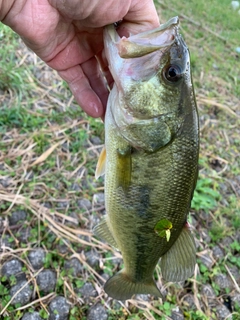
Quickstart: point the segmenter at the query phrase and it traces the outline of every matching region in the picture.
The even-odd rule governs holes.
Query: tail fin
[[[157,287],[153,279],[151,279],[147,282],[135,282],[130,279],[125,273],[124,270],[122,270],[112,277],[107,281],[104,287],[105,292],[111,297],[118,300],[125,300],[129,299],[135,294],[151,294],[158,297],[162,297],[161,293]]]

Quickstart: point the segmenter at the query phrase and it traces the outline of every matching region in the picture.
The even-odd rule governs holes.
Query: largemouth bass
[[[196,258],[196,252],[194,240],[187,222],[187,218],[198,174],[199,134],[198,117],[190,69],[190,61],[188,49],[178,31],[178,16],[156,29],[126,38],[120,39],[113,26],[106,27],[104,36],[106,56],[115,82],[109,97],[105,119],[105,150],[101,153],[95,176],[105,173],[105,202],[107,215],[95,229],[95,234],[108,242],[122,253],[124,268],[106,282],[104,289],[110,297],[120,300],[130,299],[134,294],[148,294],[162,296],[153,279],[153,274],[159,259],[163,278],[167,281],[181,281],[193,275]]]

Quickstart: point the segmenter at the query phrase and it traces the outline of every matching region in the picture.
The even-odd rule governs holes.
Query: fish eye
[[[182,71],[180,67],[181,66],[175,65],[168,65],[164,70],[164,76],[167,81],[171,82],[175,82],[179,81],[182,77]]]

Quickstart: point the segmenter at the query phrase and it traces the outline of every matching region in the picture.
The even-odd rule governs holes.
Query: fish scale
[[[188,50],[178,31],[178,19],[175,17],[159,28],[149,32],[150,44],[144,32],[144,38],[147,43],[143,45],[142,34],[124,40],[129,49],[133,40],[138,61],[144,59],[143,68],[146,68],[149,48],[151,68],[145,75],[144,70],[140,70],[134,59],[134,49],[130,50],[131,55],[128,59],[126,52],[123,58],[118,55],[117,48],[121,40],[112,26],[105,29],[105,46],[106,54],[115,82],[109,97],[105,119],[105,140],[106,156],[104,165],[98,163],[98,168],[105,167],[105,202],[107,215],[95,229],[95,233],[119,250],[123,256],[124,268],[107,281],[104,288],[108,295],[116,299],[123,300],[131,298],[133,294],[146,293],[162,296],[153,279],[153,272],[159,260],[163,278],[168,281],[182,281],[193,274],[196,257],[194,240],[187,222],[187,218],[193,193],[196,183],[198,170],[199,137],[198,118],[190,72]],[[176,72],[180,70],[179,79],[166,79],[169,63]],[[157,226],[165,221],[169,226],[162,234],[157,232]],[[153,92],[148,96],[154,100],[148,102],[146,94],[150,87]],[[153,50],[152,46],[155,34],[157,41]],[[164,44],[160,43],[163,35]],[[168,237],[164,234],[168,229]],[[143,54],[141,58],[141,45]]]

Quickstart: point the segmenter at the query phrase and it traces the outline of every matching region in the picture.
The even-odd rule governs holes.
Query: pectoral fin
[[[167,281],[176,282],[185,280],[193,275],[196,262],[196,249],[194,240],[190,230],[188,226],[185,226],[181,232],[178,238],[169,251],[166,252],[161,259],[160,264],[163,278]]]
[[[124,191],[126,191],[130,185],[131,181],[131,148],[130,146],[124,149],[118,149],[117,152],[117,182],[118,186],[123,188]]]
[[[97,179],[101,176],[105,174],[105,170],[106,156],[106,149],[104,146],[103,149],[101,151],[98,161],[95,173],[95,178]]]
[[[100,222],[93,230],[94,234],[101,239],[105,241],[115,248],[117,249],[117,244],[111,232],[108,227],[106,219],[106,216],[104,216]]]

